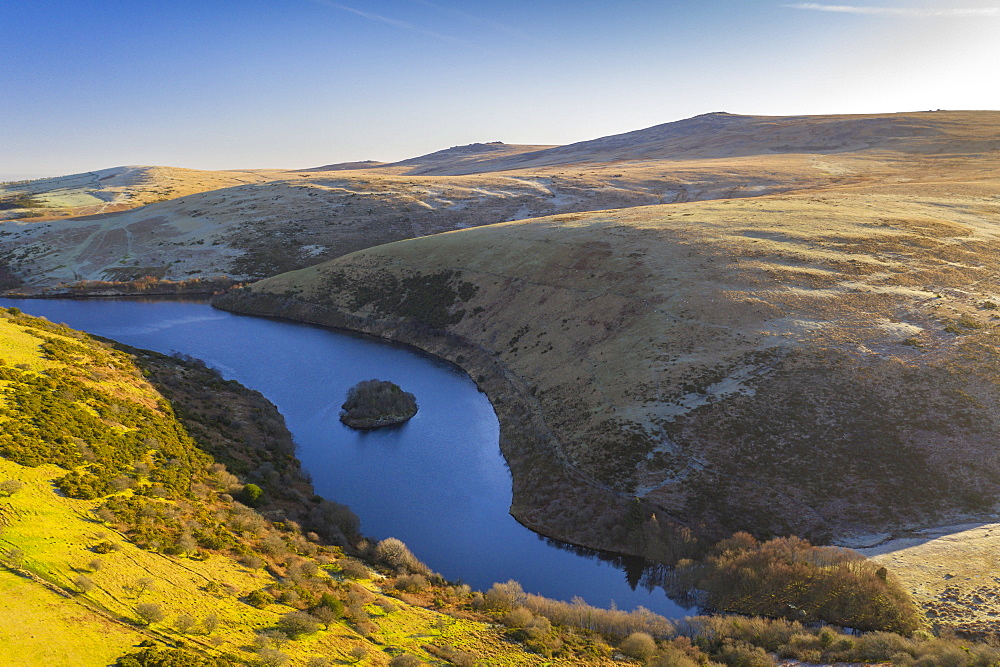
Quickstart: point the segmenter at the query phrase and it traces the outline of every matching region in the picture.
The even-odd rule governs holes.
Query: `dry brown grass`
[[[1000,303],[995,228],[997,170],[989,152],[976,155],[826,155],[807,158],[844,181],[796,193],[560,215],[448,233],[365,250],[328,263],[261,282],[252,289],[410,326],[422,317],[363,306],[350,286],[446,274],[478,288],[473,297],[452,303],[447,331],[491,354],[528,388],[523,399],[537,409],[556,440],[556,457],[593,487],[640,495],[661,512],[709,534],[744,528],[763,534],[792,532],[822,539],[989,511],[997,497],[995,439],[998,408],[995,317],[989,303]],[[611,509],[601,524],[582,507],[536,514],[540,506],[562,503],[539,486],[515,498],[515,508],[539,529],[606,547],[636,548]],[[515,477],[539,474],[515,467]],[[971,131],[962,135],[961,146],[975,138]]]
[[[81,280],[102,280],[140,266],[145,272],[173,279],[225,275],[255,279],[310,265],[374,245],[457,229],[560,213],[831,189],[880,190],[890,195],[898,184],[931,181],[950,192],[964,188],[960,169],[980,180],[996,173],[995,159],[983,159],[999,124],[993,112],[948,112],[937,114],[891,114],[874,117],[814,117],[787,119],[747,117],[707,117],[565,147],[462,147],[392,165],[342,170],[212,172],[156,167],[131,168],[66,177],[31,186],[43,194],[74,192],[74,201],[38,210],[46,216],[0,223],[3,245],[0,258],[32,287]],[[84,218],[61,219],[84,212],[94,214]]]

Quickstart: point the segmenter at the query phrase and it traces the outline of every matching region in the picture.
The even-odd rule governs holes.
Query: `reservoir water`
[[[0,304],[138,347],[168,353],[176,351],[199,358],[223,374],[263,393],[282,412],[298,446],[297,455],[311,475],[317,494],[348,505],[361,517],[363,533],[376,538],[396,537],[406,542],[420,559],[450,580],[461,580],[482,591],[497,581],[518,580],[526,591],[568,601],[576,595],[595,605],[632,609],[640,605],[667,616],[680,617],[687,613],[657,589],[632,588],[624,570],[598,558],[558,547],[517,523],[508,513],[511,500],[511,476],[498,447],[499,425],[488,399],[463,372],[441,361],[395,345],[301,324],[230,314],[198,302],[138,300],[0,300]],[[337,419],[347,389],[359,381],[373,378],[392,381],[416,395],[420,411],[402,427],[369,432],[353,431]]]

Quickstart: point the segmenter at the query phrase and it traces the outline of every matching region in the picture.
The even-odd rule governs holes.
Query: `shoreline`
[[[356,419],[344,416],[339,418],[342,423],[351,428],[362,430],[371,430],[388,427],[397,426],[405,423],[417,414],[415,410],[412,414],[406,416],[386,418],[370,419]]]
[[[30,301],[31,300],[87,300],[92,299],[105,300],[128,299],[186,300],[204,303],[210,302],[217,292],[213,291],[203,292],[144,292],[140,293],[122,292],[94,293],[89,294],[69,293],[49,293],[41,294],[7,293],[0,294],[0,298]]]
[[[240,290],[216,295],[210,302],[213,307],[239,314],[269,317],[320,326],[355,335],[369,336],[413,349],[451,364],[465,372],[489,399],[500,424],[500,448],[512,474],[512,502],[509,512],[521,524],[543,537],[592,550],[628,557],[646,557],[642,549],[608,539],[601,529],[601,523],[624,522],[631,499],[599,486],[562,463],[540,408],[533,404],[531,393],[521,380],[488,351],[453,333],[386,318],[359,317],[332,308],[287,297]],[[562,508],[568,506],[574,508],[574,516],[569,518]]]
[[[8,288],[0,293],[0,297],[15,299],[81,299],[98,298],[103,299],[141,297],[174,298],[197,297],[205,301],[242,283],[228,279],[195,279],[191,281],[167,281],[163,280],[118,282],[108,281],[72,283],[55,286],[40,286],[36,287],[22,286]]]

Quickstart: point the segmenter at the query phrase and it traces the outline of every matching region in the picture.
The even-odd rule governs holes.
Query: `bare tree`
[[[219,627],[220,621],[218,615],[214,612],[209,614],[202,620],[202,624],[205,634],[212,634]]]
[[[405,654],[405,653],[394,657],[390,660],[389,665],[391,667],[416,667],[419,665],[424,664],[421,660],[411,654]]]
[[[25,484],[19,480],[11,479],[7,479],[0,483],[0,496],[9,497],[21,490]]]
[[[141,577],[131,587],[137,598],[142,596],[146,592],[154,589],[155,581],[149,577]]]
[[[90,592],[95,586],[92,580],[88,577],[84,575],[80,575],[74,579],[74,584],[80,592],[85,594]]]
[[[136,606],[136,614],[148,625],[161,622],[165,619],[166,615],[161,606],[156,603],[141,603]]]
[[[186,613],[182,613],[175,618],[174,626],[180,633],[185,634],[191,631],[197,622],[193,615]]]

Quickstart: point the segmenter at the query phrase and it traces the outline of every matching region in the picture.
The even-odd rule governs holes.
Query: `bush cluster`
[[[340,272],[330,271],[324,277],[326,285],[334,288],[329,294],[339,294],[350,289],[348,307],[355,311],[368,307],[380,314],[413,319],[437,329],[461,322],[467,311],[460,307],[478,294],[479,286],[462,279],[460,272],[445,270],[436,273],[418,274],[398,278],[388,273],[382,272],[368,276],[364,281],[354,280]]]
[[[0,198],[0,210],[20,209],[24,209],[45,207],[46,203],[33,195],[28,193],[17,193]]]
[[[196,654],[185,649],[175,648],[148,647],[120,656],[115,663],[115,667],[234,667],[242,663],[223,657],[210,657]]]
[[[637,632],[645,633],[658,638],[670,637],[674,632],[674,626],[671,621],[642,607],[630,612],[616,609],[601,609],[587,604],[579,597],[568,603],[531,594],[525,594],[517,582],[510,581],[505,584],[495,584],[484,596],[487,606],[502,609],[508,606],[522,606],[534,614],[543,616],[555,624],[575,627],[596,632],[609,637],[622,638]],[[500,605],[496,600],[504,600]]]
[[[729,616],[697,616],[678,622],[676,639],[688,641],[713,659],[729,665],[738,664],[771,666],[778,664],[776,658],[823,664],[846,663],[892,663],[898,665],[947,665],[955,667],[986,667],[1000,662],[1000,648],[981,643],[933,637],[925,633],[918,633],[909,638],[890,632],[873,632],[860,635],[845,634],[832,627],[808,627],[798,622],[757,617]]]
[[[509,637],[546,656],[599,655],[610,658],[610,651],[603,642],[611,642],[625,655],[655,667],[694,667],[715,663],[738,667],[776,667],[781,659],[791,659],[814,664],[853,663],[890,663],[909,666],[949,665],[956,667],[984,667],[1000,664],[1000,647],[948,638],[936,638],[923,631],[915,632],[910,638],[897,633],[879,631],[858,635],[846,633],[834,627],[790,620],[738,615],[698,616],[672,621],[641,608],[631,612],[595,608],[578,599],[567,603],[525,593],[516,581],[495,585],[483,595],[474,594],[473,604],[507,627]]]
[[[914,604],[898,582],[883,568],[848,549],[812,546],[808,541],[796,537],[778,538],[761,543],[747,533],[739,533],[717,544],[713,553],[700,565],[686,565],[680,568],[680,577],[685,578],[685,569],[692,570],[694,586],[708,592],[708,605],[715,610],[752,616],[767,616],[811,623],[820,622],[863,630],[881,630],[909,634],[921,627],[920,616]]]
[[[19,325],[39,332],[45,358],[65,365],[49,369],[44,375],[8,365],[0,366],[0,379],[7,383],[5,400],[0,409],[0,416],[5,417],[5,427],[0,436],[0,455],[28,467],[50,462],[70,471],[55,484],[70,497],[93,499],[134,486],[157,486],[172,496],[187,496],[195,471],[211,462],[175,419],[167,404],[160,404],[155,410],[142,402],[113,395],[101,385],[101,380],[112,374],[137,374],[126,356],[86,336],[43,320],[7,311]],[[143,464],[141,475],[136,472],[139,462]],[[60,333],[60,338],[47,332]]]

